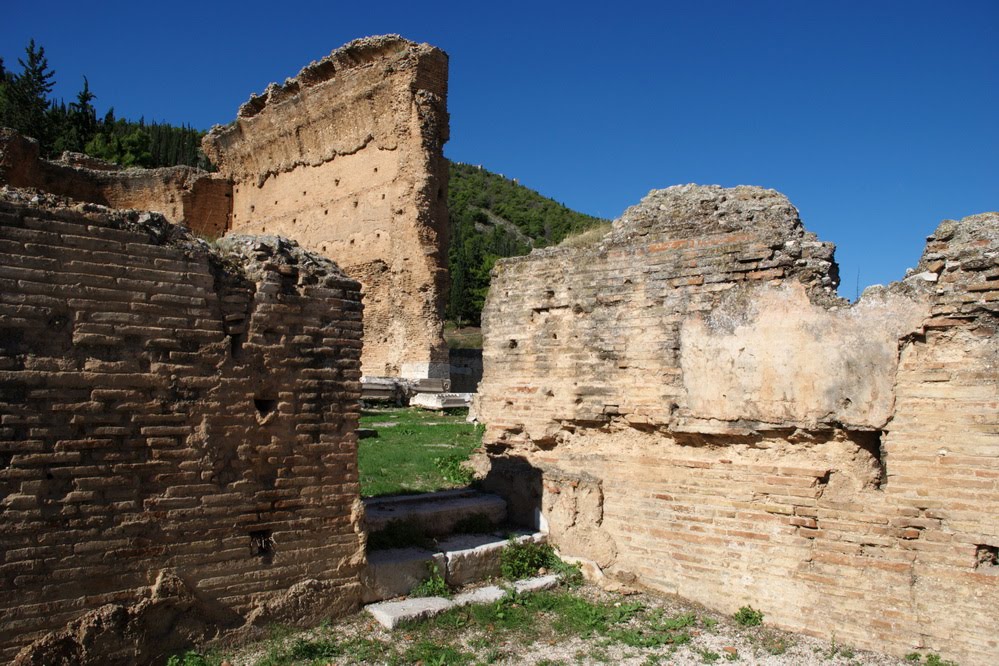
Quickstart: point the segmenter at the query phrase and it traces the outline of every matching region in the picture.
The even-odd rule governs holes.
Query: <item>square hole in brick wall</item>
[[[251,531],[249,535],[251,556],[259,557],[267,563],[271,562],[273,558],[274,548],[274,543],[271,530],[259,530],[257,531]]]
[[[988,569],[999,570],[999,546],[981,544],[976,546],[976,569]]]

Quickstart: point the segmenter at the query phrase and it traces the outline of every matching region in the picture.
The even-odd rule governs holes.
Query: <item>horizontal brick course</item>
[[[999,568],[989,560],[999,543],[999,354],[996,291],[979,287],[999,254],[999,215],[989,214],[939,226],[913,278],[851,306],[822,288],[831,284],[831,249],[802,232],[791,204],[770,190],[685,187],[657,193],[625,214],[606,238],[592,247],[549,249],[499,263],[483,315],[485,369],[477,403],[492,464],[485,484],[507,495],[513,512],[529,519],[539,507],[561,552],[595,559],[607,572],[731,612],[748,603],[764,612],[768,623],[844,643],[905,654],[921,648],[966,665],[999,662]],[[820,414],[800,408],[813,384],[849,399]],[[856,355],[856,350],[894,326],[881,355]],[[880,397],[860,399],[865,383],[881,373]],[[853,354],[866,362],[838,376],[837,359]],[[721,383],[719,358],[743,369]],[[755,331],[773,322],[773,331],[754,347]],[[777,383],[787,394],[764,400],[762,394]],[[773,364],[751,364],[776,347]],[[814,357],[792,358],[816,340]],[[804,335],[789,322],[805,320]],[[733,345],[704,346],[713,338]]]
[[[159,571],[173,571],[207,598],[217,600],[244,616],[307,577],[330,583],[331,607],[346,609],[356,604],[360,539],[351,511],[358,494],[356,465],[344,465],[341,459],[355,459],[361,312],[359,287],[327,261],[314,256],[310,270],[321,286],[270,292],[258,289],[302,251],[270,240],[266,263],[236,249],[229,256],[241,269],[221,276],[209,269],[208,249],[178,230],[148,232],[133,213],[32,208],[0,199],[0,450],[0,611],[7,619],[0,628],[0,658],[10,660],[21,647],[104,603],[133,603],[146,597]],[[238,313],[248,333],[237,355],[225,323]],[[273,551],[264,558],[251,549],[251,532],[273,533]],[[279,400],[278,408],[264,420],[253,399]],[[324,396],[322,410],[307,409],[319,393]],[[271,341],[264,331],[279,328],[287,333]],[[315,429],[300,430],[306,416]]]

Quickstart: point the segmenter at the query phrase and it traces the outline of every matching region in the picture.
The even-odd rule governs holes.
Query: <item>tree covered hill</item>
[[[200,143],[204,133],[189,126],[179,127],[162,123],[116,119],[112,108],[102,118],[98,118],[93,102],[98,97],[90,88],[86,77],[75,100],[68,105],[63,101],[48,98],[55,85],[55,71],[49,67],[44,48],[31,40],[25,50],[25,57],[18,60],[21,72],[8,71],[0,58],[0,126],[10,127],[38,140],[42,154],[47,157],[57,157],[64,151],[81,152],[126,166],[158,167],[182,164],[210,169],[211,165],[201,152]]]
[[[567,236],[578,233],[604,222],[604,220],[577,212],[512,180],[478,166],[451,162],[448,199],[451,229],[449,260],[451,288],[446,317],[460,325],[478,325],[489,284],[489,272],[499,258],[526,254],[533,248],[557,244]]]
[[[450,171],[449,202],[451,234],[449,265],[452,286],[445,316],[459,325],[478,325],[489,284],[489,274],[498,258],[526,254],[533,248],[557,244],[567,237],[600,224],[603,220],[577,212],[506,177],[477,166],[451,162]],[[18,59],[19,72],[7,70],[0,58],[0,126],[7,126],[38,140],[44,157],[57,157],[64,151],[80,152],[126,166],[157,167],[183,164],[214,170],[199,148],[204,132],[191,127],[116,118],[112,108],[99,118],[93,103],[97,98],[85,77],[75,100],[69,104],[49,97],[55,85],[55,71],[49,67],[44,48],[32,41],[26,46],[24,59]]]

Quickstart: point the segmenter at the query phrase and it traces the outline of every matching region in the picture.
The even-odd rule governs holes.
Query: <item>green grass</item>
[[[360,440],[358,446],[358,462],[362,496],[377,496],[407,493],[416,493],[467,486],[472,477],[460,465],[481,443],[482,427],[464,422],[468,410],[450,410],[446,413],[432,412],[408,408],[363,410],[359,426],[376,430],[379,436]],[[396,423],[392,428],[376,424]]]
[[[450,349],[482,349],[483,345],[483,339],[480,327],[456,327],[453,322],[446,322],[444,330],[444,337],[447,344]]]

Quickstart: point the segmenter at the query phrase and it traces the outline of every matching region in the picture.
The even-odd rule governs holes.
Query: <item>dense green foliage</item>
[[[449,262],[451,289],[446,317],[460,325],[479,323],[482,308],[489,285],[490,272],[498,258],[525,254],[535,247],[543,247],[561,242],[567,236],[600,224],[603,220],[576,212],[512,180],[479,167],[460,163],[451,163],[448,201],[451,227]]]
[[[519,542],[511,538],[501,554],[501,573],[504,578],[513,581],[538,575],[539,568],[546,567],[552,567],[559,561],[552,547],[548,544],[539,544],[528,541]]]
[[[90,89],[88,80],[84,76],[83,85],[75,100],[69,104],[49,98],[55,84],[55,72],[49,67],[44,48],[31,40],[25,50],[25,58],[18,61],[21,66],[21,73],[8,72],[0,59],[0,126],[10,127],[39,141],[42,156],[56,157],[64,151],[81,152],[126,166],[157,167],[183,164],[207,168],[212,167],[200,150],[200,143],[204,133],[188,126],[178,127],[162,123],[146,123],[143,118],[136,122],[116,118],[112,108],[99,120],[93,102],[97,97]]]

